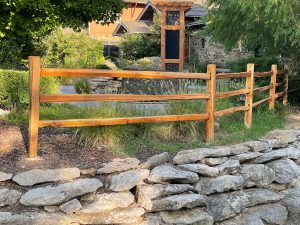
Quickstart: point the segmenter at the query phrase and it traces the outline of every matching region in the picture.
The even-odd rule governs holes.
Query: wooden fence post
[[[277,69],[277,65],[272,65],[272,69],[271,69],[273,73],[272,73],[271,77],[270,86],[270,92],[269,99],[270,97],[269,104],[269,110],[274,109],[275,105],[275,101],[276,87],[277,74],[278,70]]]
[[[285,71],[284,78],[284,89],[285,93],[283,97],[283,105],[286,106],[287,106],[288,102],[288,87],[289,69],[288,65],[285,65],[284,67]]]
[[[252,123],[252,118],[253,100],[254,80],[254,64],[247,64],[247,72],[251,72],[251,76],[247,77],[246,80],[246,90],[250,91],[248,92],[250,93],[246,94],[245,102],[245,106],[248,107],[249,107],[247,111],[245,111],[245,115],[244,122],[246,127],[249,128],[251,127]]]
[[[215,106],[216,86],[216,65],[214,64],[209,64],[207,67],[207,72],[210,76],[210,78],[211,79],[207,80],[207,92],[210,96],[206,103],[206,112],[209,116],[208,120],[206,122],[206,136],[205,138],[206,142],[210,142],[214,140],[214,132],[215,114],[215,110],[216,104]]]
[[[30,109],[29,130],[29,158],[33,158],[37,157],[38,143],[38,131],[39,125],[38,127],[39,119],[39,111],[40,103],[39,99],[40,91],[40,57],[34,56],[30,56],[29,59],[30,84]]]

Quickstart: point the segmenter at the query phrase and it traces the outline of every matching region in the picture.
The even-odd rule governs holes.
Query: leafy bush
[[[91,90],[91,87],[89,81],[85,78],[81,78],[83,79],[80,79],[74,82],[76,83],[74,84],[76,93],[81,94],[85,93],[86,94],[90,94]]]
[[[44,39],[43,44],[40,48],[44,49],[45,54],[42,58],[42,65],[46,67],[56,67],[79,68],[95,68],[104,62],[105,60],[103,56],[103,43],[99,40],[94,39],[90,38],[87,34],[83,33],[78,33],[74,32],[66,33],[62,29],[58,29],[50,35]]]
[[[245,72],[246,68],[246,65],[249,63],[254,63],[255,65],[255,71],[257,72],[261,72],[270,71],[271,69],[272,64],[278,64],[278,60],[276,58],[272,57],[251,57],[247,58],[241,59],[239,60],[240,61],[234,62],[230,65],[230,69],[234,72]]]
[[[16,107],[19,108],[26,108],[29,104],[29,73],[25,71],[1,70],[0,71],[0,106],[7,109]],[[57,90],[58,84],[55,78],[44,78],[44,76],[41,80],[41,93],[53,93]]]

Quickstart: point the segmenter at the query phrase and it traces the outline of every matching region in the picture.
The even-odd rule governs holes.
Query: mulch
[[[5,122],[0,120],[0,171],[11,173],[16,173],[22,171],[33,169],[33,168],[46,169],[73,167],[84,168],[98,168],[101,163],[110,161],[114,158],[119,156],[115,155],[110,151],[104,147],[97,149],[84,146],[78,145],[75,137],[69,130],[61,128],[46,128],[40,129],[39,136],[39,159],[29,160],[27,151],[28,143],[28,129],[25,125],[20,127],[11,125]]]

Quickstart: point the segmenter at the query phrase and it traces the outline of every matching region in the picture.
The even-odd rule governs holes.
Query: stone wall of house
[[[36,169],[12,175],[4,172],[0,172],[0,225],[55,225],[104,224],[159,225],[183,224],[206,225],[299,225],[300,217],[300,188],[298,180],[300,173],[299,161],[300,155],[300,130],[276,130],[259,140],[230,146],[184,150],[172,158],[167,152],[155,156],[142,163],[137,159],[133,158],[117,159],[111,162],[102,164],[99,168],[84,169],[70,168],[42,170]]]
[[[196,57],[200,63],[206,64],[210,63],[214,63],[218,65],[220,67],[222,67],[227,68],[230,63],[238,60],[242,58],[246,58],[252,56],[253,56],[253,54],[248,52],[241,48],[241,49],[237,48],[229,52],[230,53],[225,52],[224,48],[223,48],[222,44],[212,41],[211,38],[205,36],[198,35],[190,37],[189,41],[190,51],[190,57]]]

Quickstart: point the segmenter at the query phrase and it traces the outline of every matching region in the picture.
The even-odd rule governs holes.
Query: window
[[[206,48],[206,41],[203,37],[201,40],[201,48],[204,48],[202,49]]]
[[[168,11],[166,15],[166,25],[180,25],[180,12],[178,11]]]

